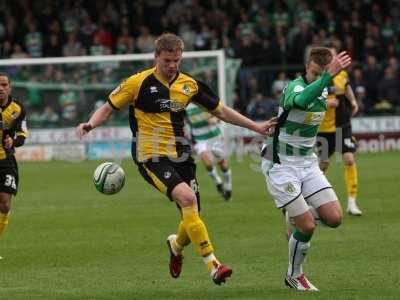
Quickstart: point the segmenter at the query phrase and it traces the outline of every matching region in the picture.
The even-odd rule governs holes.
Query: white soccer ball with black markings
[[[111,162],[106,162],[99,165],[95,170],[93,178],[94,183],[97,190],[102,193],[109,195],[114,194],[120,191],[124,185],[125,181],[125,173],[121,166],[115,163]]]

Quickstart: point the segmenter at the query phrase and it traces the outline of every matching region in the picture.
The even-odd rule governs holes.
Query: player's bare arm
[[[349,85],[346,86],[345,95],[348,100],[349,100],[352,107],[352,114],[353,116],[356,115],[359,109],[358,103],[353,90],[351,86]]]
[[[272,118],[269,120],[259,123],[257,123],[242,115],[231,108],[224,105],[223,104],[220,108],[212,112],[216,117],[228,123],[249,129],[258,133],[262,135],[268,135],[273,127],[277,124],[277,118]]]
[[[339,100],[337,99],[330,99],[326,101],[328,102],[327,103],[328,107],[334,108],[338,107],[339,103]]]
[[[105,103],[95,111],[88,122],[84,123],[80,123],[76,128],[76,132],[77,136],[81,139],[84,136],[91,130],[99,126],[108,120],[114,109],[111,107],[109,103]]]

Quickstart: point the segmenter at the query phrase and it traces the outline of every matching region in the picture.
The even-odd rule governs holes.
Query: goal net
[[[24,150],[19,150],[26,152],[27,159],[35,159],[45,154],[45,159],[68,159],[68,156],[85,156],[89,158],[101,158],[113,155],[112,151],[124,152],[124,158],[129,152],[128,146],[131,136],[128,126],[128,109],[113,115],[107,125],[93,132],[85,144],[80,143],[75,136],[73,128],[78,123],[87,120],[92,111],[104,103],[107,99],[110,92],[124,79],[141,70],[152,66],[154,62],[154,54],[139,54],[67,57],[52,58],[18,59],[0,60],[0,72],[8,74],[12,82],[13,96],[23,102],[27,109],[30,135]],[[236,75],[241,61],[226,59],[223,50],[211,51],[184,52],[181,68],[183,72],[187,72],[208,84],[228,106],[232,106]],[[113,150],[108,149],[113,141]],[[99,146],[103,143],[109,146]]]

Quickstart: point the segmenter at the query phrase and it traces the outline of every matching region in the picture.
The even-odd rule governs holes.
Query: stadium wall
[[[16,155],[18,160],[25,161],[38,161],[61,160],[76,161],[87,159],[121,159],[130,158],[131,148],[131,133],[129,127],[113,127],[112,126],[98,128],[92,132],[82,141],[78,140],[75,134],[75,128],[45,129],[37,129],[31,130],[25,146],[17,149]],[[359,152],[375,152],[400,151],[400,116],[394,116],[392,117],[359,117],[352,120],[353,131],[358,143],[358,148]],[[230,145],[231,153],[240,156],[250,153],[258,152],[259,146],[263,142],[263,138],[248,130],[227,125],[225,128],[226,138]]]

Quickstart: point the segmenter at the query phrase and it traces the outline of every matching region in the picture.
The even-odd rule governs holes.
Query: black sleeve
[[[14,128],[16,132],[24,132],[23,128],[22,127],[22,122],[25,120],[26,116],[26,112],[24,106],[19,101],[13,100],[20,106],[21,110],[21,111],[19,115],[15,121],[15,123]]]
[[[208,110],[208,111],[212,111],[216,109],[218,106],[220,101],[218,97],[207,85],[200,81],[196,81],[198,86],[198,92],[191,99],[192,101]]]
[[[23,136],[18,136],[14,139],[13,144],[14,147],[19,147],[23,145],[25,141],[25,137]]]
[[[26,137],[27,134],[25,126],[22,126],[23,122],[26,122],[26,112],[23,105],[16,101],[14,101],[18,103],[21,108],[21,110],[20,114],[16,120],[15,119],[14,131],[16,135],[14,139],[13,146],[16,147],[22,146],[24,144]]]

